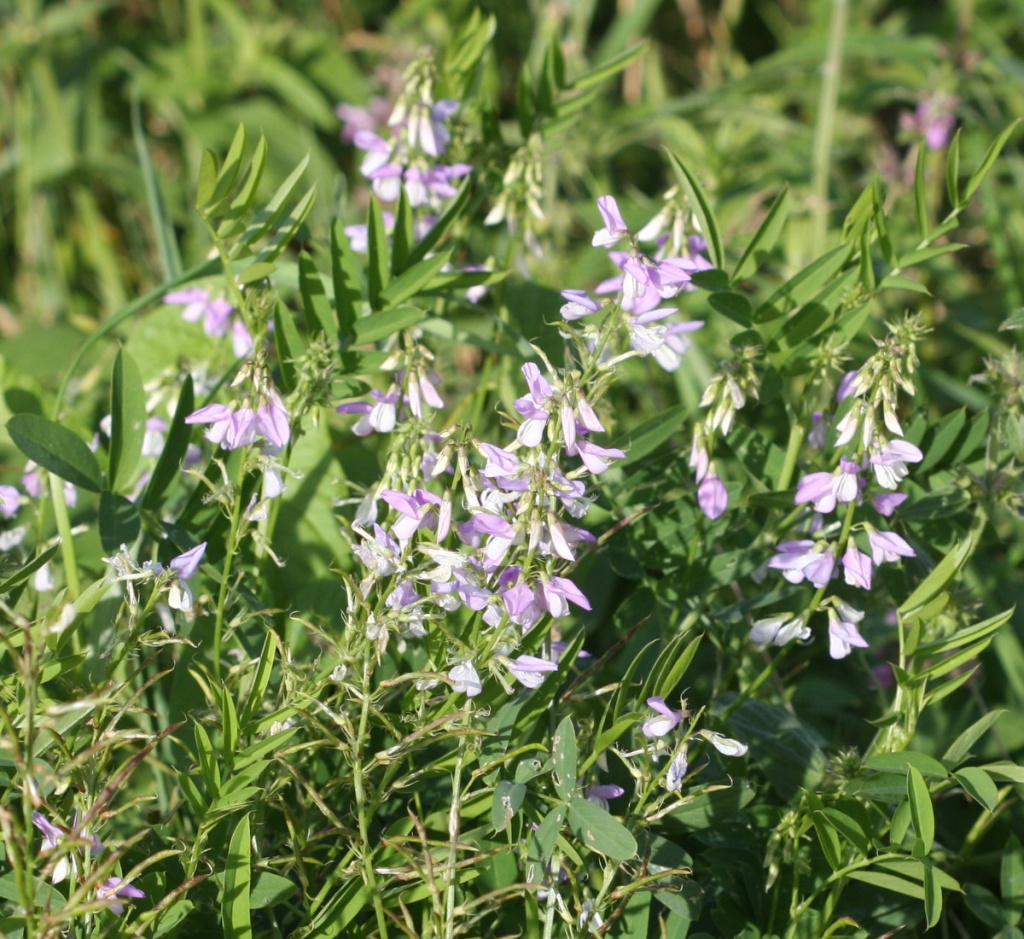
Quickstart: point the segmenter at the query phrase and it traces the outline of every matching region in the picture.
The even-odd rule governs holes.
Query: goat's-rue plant
[[[1013,614],[979,611],[1019,522],[1020,354],[987,342],[984,374],[970,387],[950,374],[935,348],[954,339],[913,276],[943,296],[947,239],[1007,137],[961,189],[960,137],[950,144],[946,219],[932,224],[931,154],[917,160],[916,231],[908,232],[900,194],[871,183],[816,258],[787,221],[788,194],[767,199],[757,227],[731,203],[723,236],[715,205],[761,189],[742,173],[709,196],[703,169],[669,158],[677,180],[653,208],[611,190],[598,152],[562,153],[590,122],[600,86],[640,54],[632,51],[576,79],[557,36],[518,81],[516,124],[506,121],[486,59],[497,22],[473,12],[444,54],[418,53],[367,109],[348,101],[337,110],[354,178],[338,206],[316,207],[303,168],[272,181],[274,140],[252,143],[241,128],[223,156],[203,155],[194,201],[212,252],[185,274],[166,250],[167,282],[90,334],[88,378],[71,368],[57,395],[0,373],[11,416],[0,484],[0,832],[0,932],[24,938],[191,935],[218,917],[227,936],[652,935],[863,936],[968,921],[996,930],[1019,905],[1011,889],[1022,852],[991,820],[1014,812],[1011,787],[1024,780],[1010,743],[998,759],[985,737],[999,713],[985,709],[979,658]],[[918,111],[903,127],[930,147],[949,132],[948,112]],[[1001,853],[1004,879],[970,864]],[[971,406],[946,412],[936,387]],[[122,346],[104,358],[102,341],[116,327]],[[986,668],[1015,656],[1008,642]]]

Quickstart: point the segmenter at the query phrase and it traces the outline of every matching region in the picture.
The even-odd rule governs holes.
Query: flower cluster
[[[139,600],[135,585],[144,582],[154,582],[161,591],[165,590],[167,603],[170,608],[186,612],[192,609],[193,595],[188,582],[197,572],[208,544],[204,542],[172,559],[166,569],[158,561],[147,561],[139,565],[132,558],[126,545],[121,545],[120,551],[112,557],[103,558],[114,570],[113,580],[125,583],[130,606],[138,606]]]
[[[450,99],[433,100],[434,68],[430,60],[419,60],[411,66],[405,77],[405,88],[387,120],[387,137],[377,133],[362,111],[348,107],[339,111],[352,142],[365,153],[360,169],[379,199],[385,202],[397,201],[403,188],[412,208],[428,207],[436,211],[456,193],[455,182],[473,171],[467,163],[444,163],[438,159],[446,154],[452,137],[447,124],[458,110],[459,103]]]
[[[76,838],[88,846],[90,855],[95,857],[100,855],[107,849],[98,839],[84,831],[73,830],[69,833],[55,825],[40,812],[32,812],[32,824],[44,835],[40,855],[45,857],[55,852],[60,853],[52,871],[52,880],[55,884],[79,875],[78,867],[79,862],[73,847],[61,851],[62,842]],[[122,915],[125,908],[123,900],[145,899],[146,894],[140,889],[116,876],[112,876],[96,887],[96,900],[105,901],[112,914]]]
[[[205,333],[212,337],[220,337],[231,334],[233,352],[237,358],[244,358],[251,354],[254,346],[253,339],[244,321],[230,302],[222,297],[214,297],[209,290],[198,286],[191,286],[163,296],[164,304],[182,306],[182,319],[187,322],[202,322]]]
[[[869,472],[880,490],[870,496],[870,505],[879,518],[890,518],[907,496],[894,491],[909,473],[908,465],[923,460],[921,449],[904,439],[896,411],[898,387],[913,394],[912,374],[916,366],[915,340],[923,333],[917,321],[911,317],[878,342],[879,351],[859,370],[845,374],[835,394],[837,404],[847,410],[834,424],[835,448],[841,453],[835,470],[808,472],[798,481],[794,501],[813,510],[807,521],[807,536],[781,543],[767,563],[793,585],[807,581],[822,595],[841,568],[846,585],[871,592],[875,567],[915,556],[915,550],[899,533],[879,527],[882,521],[854,520],[857,507],[863,504],[870,485]],[[839,659],[868,644],[857,627],[865,614],[841,599],[831,596],[820,603],[829,615],[830,656]],[[793,639],[804,640],[811,636],[806,617],[781,614],[755,622],[750,634],[751,641],[782,646]],[[825,437],[815,443],[822,446],[833,423],[820,413],[814,430]],[[843,507],[844,520],[830,525],[827,516]],[[830,540],[839,528],[838,539]]]

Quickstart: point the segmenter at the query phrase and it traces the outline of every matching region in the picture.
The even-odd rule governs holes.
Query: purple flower
[[[205,553],[207,542],[203,542],[195,547],[177,556],[169,562],[168,567],[176,573],[181,580],[187,580],[194,576]]]
[[[456,693],[464,693],[469,697],[474,697],[482,693],[482,683],[477,671],[471,662],[466,661],[456,665],[449,671],[448,676]]]
[[[264,402],[255,410],[255,432],[262,434],[266,439],[278,452],[286,446],[290,438],[290,416],[277,391],[272,388],[267,392]]]
[[[560,312],[563,318],[568,321],[576,320],[590,315],[600,310],[601,305],[590,297],[585,290],[562,290],[561,295],[567,302],[561,307]]]
[[[590,602],[578,587],[568,578],[542,574],[540,578],[541,603],[553,617],[558,618],[568,616],[570,602],[587,611],[592,609]]]
[[[829,624],[830,656],[834,659],[844,658],[850,654],[853,647],[865,648],[869,645],[858,630],[857,625],[863,618],[864,614],[840,601],[838,605],[838,613],[835,609],[829,608]]]
[[[373,389],[370,393],[375,402],[349,402],[337,406],[336,411],[340,413],[357,413],[362,415],[351,430],[358,436],[366,436],[374,432],[389,433],[394,429],[397,421],[397,405],[400,399],[400,393],[396,390],[383,393]]]
[[[647,717],[644,721],[642,727],[642,733],[649,738],[658,738],[666,735],[675,729],[685,716],[684,712],[670,709],[662,697],[654,696],[647,699],[647,703],[656,713]]]
[[[553,396],[553,390],[535,363],[527,362],[522,367],[523,374],[526,378],[529,389],[529,394],[518,399],[514,403],[515,408],[525,419],[517,433],[517,438],[522,445],[532,448],[538,446],[542,439],[546,423],[550,415],[550,401]]]
[[[146,896],[144,892],[133,885],[124,883],[121,878],[115,876],[110,878],[97,888],[97,898],[101,900],[115,901],[119,898],[124,899],[140,899]],[[124,912],[124,904],[117,902],[109,902],[109,909],[118,916]]]
[[[668,768],[664,784],[668,792],[679,792],[683,782],[688,772],[688,756],[687,747],[685,742],[674,756]]]
[[[839,383],[835,395],[836,403],[841,402],[851,395],[856,393],[856,384],[859,374],[859,370],[853,370],[845,373]]]
[[[628,235],[628,229],[621,215],[614,197],[610,195],[597,198],[598,208],[604,222],[604,227],[594,234],[592,242],[593,246],[610,247],[616,243],[623,237]]]
[[[234,309],[228,301],[222,298],[211,298],[209,290],[194,286],[167,294],[162,298],[166,304],[183,306],[182,319],[188,322],[198,322],[202,319],[204,331],[211,337],[220,337],[227,334]]]
[[[878,513],[886,517],[891,517],[895,511],[908,497],[905,493],[886,492],[877,494],[872,497],[872,505]]]
[[[904,440],[896,439],[887,442],[879,441],[872,448],[870,459],[879,485],[886,489],[895,490],[899,483],[908,473],[907,462],[920,462],[924,457],[919,448]]]
[[[845,583],[870,591],[872,584],[872,563],[869,556],[861,552],[851,540],[848,545],[842,560]]]
[[[795,499],[795,504],[813,503],[815,511],[825,513],[831,512],[839,504],[852,502],[858,498],[860,491],[859,465],[842,457],[839,468],[832,473],[818,472],[805,475],[798,484]]]
[[[613,784],[595,784],[587,787],[584,793],[585,798],[608,812],[609,806],[608,800],[620,797],[625,794],[625,790],[620,786]]]
[[[386,122],[389,113],[390,107],[386,99],[379,96],[371,97],[367,107],[342,103],[336,107],[335,114],[343,124],[341,139],[347,143],[352,143],[359,131],[373,131]]]
[[[900,536],[892,532],[884,531],[879,531],[873,528],[869,528],[868,537],[874,563],[878,565],[884,562],[894,562],[900,557],[916,557],[915,552],[907,542]]]
[[[728,496],[725,485],[718,475],[712,471],[707,473],[700,482],[698,488],[698,505],[705,516],[711,520],[717,520],[725,511],[728,504]]]
[[[778,547],[778,553],[767,562],[769,567],[781,571],[786,580],[794,584],[800,584],[805,578],[818,589],[825,586],[832,577],[835,560],[834,547],[807,539],[782,543]]]
[[[584,437],[578,437],[573,445],[567,452],[571,455],[578,454],[588,471],[596,475],[603,473],[610,465],[608,461],[612,459],[621,459],[625,457],[625,453],[621,449],[600,447]]]
[[[755,621],[750,631],[749,636],[750,641],[760,645],[773,644],[780,647],[795,639],[802,641],[810,637],[811,631],[806,625],[803,616],[793,616],[787,613],[783,613]]]
[[[543,682],[547,674],[556,671],[558,667],[556,663],[542,658],[524,654],[519,656],[514,660],[509,661],[508,668],[514,677],[525,687],[532,689],[538,688]]]
[[[389,489],[381,490],[380,496],[386,503],[399,512],[401,517],[392,525],[392,533],[402,543],[408,542],[420,527],[435,528],[437,519],[436,513],[443,499],[426,490],[417,488],[412,495]]]
[[[17,513],[21,503],[21,497],[17,488],[11,485],[0,485],[0,518],[9,519],[13,518]]]

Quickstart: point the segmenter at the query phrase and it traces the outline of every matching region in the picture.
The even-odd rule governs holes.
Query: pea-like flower
[[[642,727],[642,733],[649,738],[657,738],[662,737],[672,732],[685,717],[687,712],[671,709],[662,698],[655,695],[647,699],[647,703],[656,713],[647,717],[644,721]]]

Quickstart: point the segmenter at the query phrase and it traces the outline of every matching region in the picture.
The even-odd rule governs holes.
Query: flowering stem
[[[364,644],[360,715],[356,741],[353,750],[352,776],[361,846],[359,851],[363,864],[365,885],[371,896],[381,939],[387,936],[387,923],[373,865],[373,852],[370,841],[367,796],[364,775],[363,749],[367,742],[374,654],[373,641],[367,638]]]
[[[80,595],[80,583],[78,575],[76,554],[73,542],[69,517],[63,491],[63,481],[52,473],[48,474],[55,519],[59,534],[65,574],[70,600]]]
[[[790,432],[783,464],[776,486],[776,491],[782,491],[788,489],[793,476],[801,448],[805,439],[806,431],[804,425],[798,421],[794,421],[790,427]]]
[[[453,773],[452,790],[452,800],[449,814],[448,855],[444,875],[446,883],[445,912],[445,939],[454,939],[455,933],[456,872],[458,858],[457,853],[461,819],[460,810],[462,775],[464,766],[467,737],[463,736],[460,740],[458,752]]]
[[[244,452],[241,456],[235,488],[230,530],[218,597],[214,630],[212,655],[215,680],[219,681],[221,676],[221,648],[225,614],[234,558],[238,548],[238,535],[241,519],[244,481],[247,467]]]
[[[813,250],[819,254],[824,251],[828,228],[828,197],[831,157],[841,73],[844,41],[847,21],[848,0],[832,0],[832,4],[826,58],[822,65],[822,80],[818,102],[818,111],[814,139],[812,189],[813,199]]]

